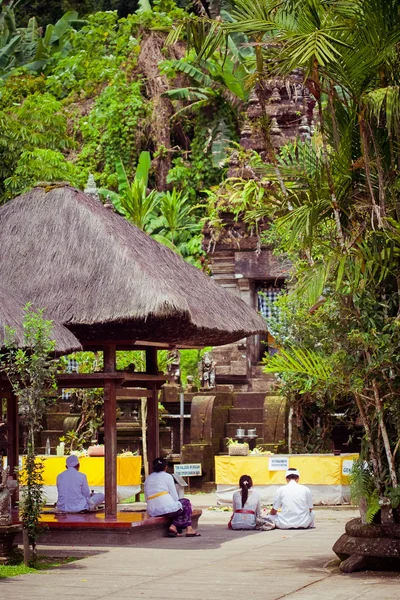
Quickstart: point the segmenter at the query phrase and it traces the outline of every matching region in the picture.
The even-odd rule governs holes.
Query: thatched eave
[[[123,339],[127,337],[179,345],[218,345],[227,343],[266,330],[265,322],[253,309],[169,249],[159,244],[123,218],[104,207],[100,202],[69,186],[48,188],[37,187],[0,208],[0,241],[2,252],[0,263],[0,277],[10,290],[32,300],[36,306],[45,306],[52,318],[66,325],[83,341],[82,335],[96,337],[107,333],[109,339]]]
[[[0,281],[0,348],[3,348],[7,337],[9,337],[20,347],[24,347],[24,333],[23,326],[25,302],[14,294],[10,292],[2,286]],[[72,332],[62,325],[53,321],[53,325],[51,337],[55,342],[56,346],[55,350],[57,354],[67,354],[71,352],[81,350],[82,347],[79,341]],[[46,318],[46,313],[43,317]]]

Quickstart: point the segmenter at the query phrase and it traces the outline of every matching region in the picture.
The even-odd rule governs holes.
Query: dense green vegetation
[[[268,77],[289,77],[294,68],[302,68],[305,84],[315,100],[319,123],[312,142],[297,142],[282,149],[279,155],[270,152],[269,163],[258,168],[263,177],[258,185],[264,192],[257,211],[245,208],[243,216],[250,222],[262,218],[274,220],[266,238],[275,244],[277,252],[290,258],[293,264],[290,294],[280,300],[282,311],[280,319],[270,325],[282,352],[266,360],[266,370],[281,374],[284,392],[294,395],[295,405],[317,400],[322,408],[347,402],[348,417],[363,424],[365,439],[363,457],[369,462],[359,464],[365,493],[373,504],[385,495],[391,498],[393,506],[398,504],[400,426],[398,402],[400,379],[399,328],[400,207],[399,202],[399,74],[400,8],[398,0],[362,0],[355,1],[303,0],[283,3],[234,0],[233,23],[213,23],[213,39],[226,40],[230,34],[241,32],[254,40],[257,89],[262,90]],[[199,52],[205,59],[213,49],[210,36]],[[264,125],[268,126],[268,116],[265,110]]]
[[[37,181],[65,180],[83,189],[90,172],[94,175],[96,183],[114,200],[115,194],[132,185],[131,202],[139,203],[139,216],[136,222],[137,210],[119,211],[142,228],[194,262],[201,257],[200,234],[204,189],[221,181],[227,144],[237,138],[241,108],[247,94],[243,86],[244,69],[232,74],[232,56],[227,56],[223,67],[221,49],[202,66],[194,66],[196,56],[190,52],[185,55],[184,41],[171,45],[164,43],[174,23],[189,16],[171,0],[133,3],[89,1],[85,2],[35,2],[24,8],[24,3],[2,2],[0,25],[0,203],[29,189]],[[134,178],[142,151],[150,152],[151,159],[145,183],[150,192],[138,193]]]
[[[89,173],[93,173],[104,200],[108,197],[118,212],[195,263],[200,261],[201,222],[205,215],[215,236],[224,226],[225,212],[239,219],[293,263],[289,294],[279,300],[282,316],[269,324],[282,352],[266,362],[266,369],[280,374],[282,388],[292,399],[294,410],[323,410],[327,416],[342,409],[351,423],[362,423],[365,435],[364,454],[376,496],[391,495],[400,478],[399,344],[400,170],[400,91],[399,68],[400,12],[399,0],[242,0],[175,3],[171,0],[143,0],[133,3],[84,1],[78,16],[76,2],[48,2],[36,21],[18,5],[3,2],[0,23],[0,199],[3,203],[40,180],[67,180],[83,189]],[[277,152],[271,141],[271,127],[265,93],[268,79],[288,81],[296,68],[315,105],[316,129],[311,142],[295,140]],[[254,90],[263,113],[255,125],[265,144],[266,161],[236,145],[250,91]],[[252,179],[227,179],[227,149],[234,149],[237,161],[255,175]],[[44,3],[29,3],[33,12]]]

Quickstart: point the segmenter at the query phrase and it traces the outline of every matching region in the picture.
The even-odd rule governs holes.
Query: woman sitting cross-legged
[[[144,485],[144,490],[148,514],[153,517],[162,516],[170,518],[171,522],[168,532],[168,537],[176,537],[181,536],[182,529],[186,529],[186,537],[197,537],[201,535],[193,529],[191,520],[192,510],[191,502],[185,498],[178,499],[178,495],[176,489],[174,479],[167,471],[167,461],[163,458],[156,458],[153,462],[153,472],[146,479]]]
[[[259,492],[252,488],[253,484],[251,476],[246,475],[241,475],[239,482],[240,490],[233,493],[233,513],[230,521],[228,527],[235,530],[247,530],[256,529],[257,521],[261,515],[261,497]]]

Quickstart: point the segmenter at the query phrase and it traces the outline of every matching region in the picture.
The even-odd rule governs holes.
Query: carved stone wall
[[[290,268],[290,263],[274,256],[272,249],[265,245],[260,245],[260,239],[242,222],[236,220],[233,214],[224,213],[224,226],[217,237],[213,231],[205,229],[203,233],[203,249],[208,253],[209,267],[213,278],[221,285],[244,300],[250,306],[257,309],[257,289],[261,282],[267,282],[272,285],[282,284]],[[302,74],[295,71],[289,80],[274,79],[268,82],[265,90],[264,99],[271,126],[270,130],[272,146],[277,150],[283,145],[297,138],[305,140],[310,139],[314,130],[314,114],[315,100],[302,84]],[[254,370],[263,352],[263,336],[253,336],[237,343],[214,349],[213,357],[217,364],[216,370],[218,383],[233,383],[237,390],[263,390],[263,375]],[[257,151],[264,160],[268,159],[265,141],[260,131],[259,120],[262,115],[262,108],[259,101],[260,90],[254,90],[250,97],[246,114],[246,121],[241,133],[241,144],[243,148]],[[258,177],[249,165],[239,164],[238,156],[233,154],[228,176],[249,179]],[[260,225],[261,230],[268,228],[268,222]],[[265,391],[271,384],[265,379]]]

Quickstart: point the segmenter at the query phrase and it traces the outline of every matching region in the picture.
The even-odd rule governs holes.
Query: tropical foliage
[[[180,43],[170,47],[165,44],[168,32],[175,21],[187,14],[171,0],[157,0],[153,2],[92,2],[76,3],[68,1],[61,3],[65,12],[61,15],[59,3],[50,3],[45,7],[38,0],[29,7],[30,21],[25,20],[24,2],[1,2],[0,19],[0,202],[4,202],[28,189],[38,181],[67,181],[84,189],[89,173],[93,174],[99,187],[108,190],[108,195],[118,211],[155,237],[179,251],[186,258],[198,265],[201,254],[200,221],[203,211],[199,206],[204,195],[203,189],[221,181],[226,150],[232,140],[237,138],[242,103],[248,93],[232,73],[232,57],[223,65],[218,54],[201,67],[191,65],[192,55],[183,56]],[[206,90],[207,101],[194,108],[181,91],[191,87]],[[144,151],[148,170],[146,190],[134,171]],[[45,14],[51,15],[52,23],[42,21]],[[129,205],[121,206],[129,196]]]
[[[12,330],[7,331],[6,351],[0,358],[0,372],[5,373],[8,378],[18,402],[20,419],[26,430],[25,462],[21,474],[20,482],[23,486],[22,497],[20,507],[21,520],[28,543],[24,545],[24,559],[26,564],[36,560],[36,548],[37,540],[43,528],[40,522],[40,514],[44,504],[42,471],[43,465],[36,455],[35,442],[36,436],[42,427],[42,420],[48,406],[55,401],[56,386],[55,376],[58,361],[52,357],[55,347],[55,343],[51,338],[52,322],[43,318],[43,311],[34,312],[29,304],[25,308],[25,314],[23,323],[24,335],[23,349],[15,344]],[[33,549],[30,557],[29,548]]]
[[[197,51],[200,60],[206,60],[216,43],[228,42],[230,36],[239,32],[251,39],[255,50],[254,71],[260,97],[266,77],[289,77],[294,68],[302,68],[305,84],[314,98],[319,124],[313,143],[297,142],[275,157],[271,151],[269,163],[258,168],[260,188],[272,182],[273,203],[266,197],[263,216],[275,221],[266,238],[277,245],[277,252],[291,258],[293,265],[293,278],[289,295],[279,301],[283,308],[291,302],[303,303],[303,310],[286,311],[284,324],[275,323],[275,335],[282,354],[266,360],[266,369],[281,374],[284,388],[303,394],[310,392],[335,401],[350,397],[362,423],[367,444],[365,450],[378,496],[384,495],[386,488],[397,488],[400,471],[398,455],[400,424],[398,419],[399,359],[399,262],[398,139],[400,130],[399,111],[398,45],[400,32],[400,15],[398,1],[360,0],[351,3],[310,0],[288,2],[233,0],[232,22],[208,22],[208,32]],[[268,115],[265,109],[264,132],[268,143]]]
[[[281,353],[265,360],[265,369],[279,374],[282,386],[300,411],[314,405],[313,419],[324,408],[326,417],[336,412],[351,424],[362,423],[364,434],[363,450],[378,498],[398,488],[400,432],[398,396],[400,380],[399,327],[400,207],[399,203],[400,73],[399,67],[400,11],[398,0],[239,0],[189,3],[161,0],[120,3],[116,12],[115,2],[85,0],[82,20],[73,1],[63,2],[64,16],[49,2],[50,24],[41,22],[41,31],[32,15],[18,23],[22,5],[2,2],[0,25],[0,198],[3,203],[41,179],[66,179],[82,188],[92,172],[105,202],[108,197],[117,212],[194,262],[201,257],[200,225],[205,218],[216,242],[227,220],[238,221],[293,264],[289,293],[279,299],[280,316],[268,322]],[[311,141],[294,140],[278,151],[271,138],[273,126],[265,93],[270,79],[289,83],[294,70],[302,79],[314,109],[315,132]],[[265,157],[243,150],[237,143],[246,101],[253,89],[261,109],[256,129],[265,146]],[[239,175],[227,177],[227,158],[233,151]]]

